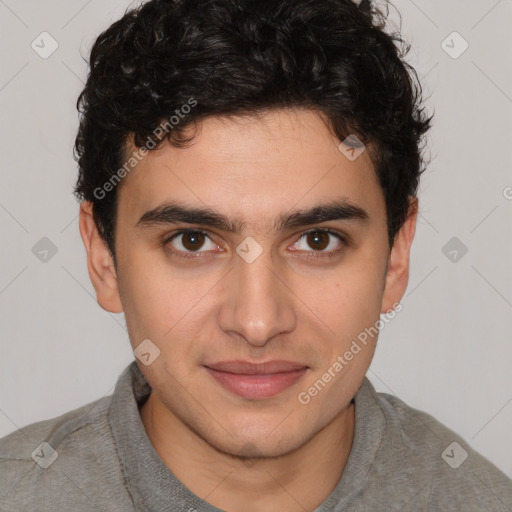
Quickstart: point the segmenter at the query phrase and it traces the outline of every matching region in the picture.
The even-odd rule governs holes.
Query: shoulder
[[[108,500],[108,489],[111,485],[119,487],[122,477],[108,419],[108,412],[112,397],[108,396],[54,418],[28,425],[0,439],[0,498],[6,510],[36,510],[41,499],[51,503],[54,509],[64,509],[72,504],[78,506],[74,511],[95,509],[94,504]],[[94,489],[94,494],[86,491]]]
[[[83,431],[89,431],[102,426],[111,400],[111,395],[101,399],[67,412],[54,418],[34,423],[17,430],[0,439],[0,460],[23,460],[32,459],[32,453],[39,443],[53,439],[54,450],[67,438],[78,435]]]
[[[489,461],[477,452],[460,436],[430,415],[409,406],[395,396],[376,392],[371,386],[370,393],[381,410],[385,420],[385,436],[381,444],[377,460],[380,470],[394,475],[394,481],[399,485],[407,487],[413,486],[418,494],[417,499],[422,499],[436,510],[458,510],[463,508],[468,511],[512,511],[512,481]]]

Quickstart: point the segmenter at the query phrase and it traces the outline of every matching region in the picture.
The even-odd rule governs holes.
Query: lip
[[[297,382],[307,371],[308,367],[302,364],[288,361],[270,361],[259,363],[238,360],[236,361],[226,361],[205,365],[206,369],[213,378],[226,389],[244,398],[254,399],[272,397],[282,392]]]

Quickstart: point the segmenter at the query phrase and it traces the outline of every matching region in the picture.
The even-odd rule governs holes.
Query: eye
[[[308,253],[305,258],[330,258],[335,256],[342,252],[345,247],[349,245],[348,241],[342,233],[329,229],[316,228],[303,233],[297,242],[295,242],[293,251],[298,251]],[[213,250],[219,249],[219,245],[213,242],[207,233],[203,231],[194,229],[195,230],[181,230],[168,237],[163,243],[169,253],[182,258],[189,258],[200,257],[200,254]],[[333,241],[333,237],[337,239],[337,243]],[[303,245],[308,245],[311,250]],[[210,245],[208,248],[208,241]]]
[[[328,229],[322,229],[316,228],[306,232],[300,237],[299,241],[293,245],[298,247],[299,250],[311,253],[306,257],[318,258],[333,257],[340,253],[348,243],[344,236],[336,231]],[[337,237],[337,242],[333,241],[332,237]],[[312,251],[307,249],[306,245],[313,249]],[[302,241],[306,242],[301,244]]]
[[[218,247],[205,232],[198,230],[181,230],[174,234],[163,243],[168,247],[170,245],[177,250],[169,249],[169,252],[174,254],[179,253],[191,254],[188,256],[181,256],[184,257],[194,257],[194,253],[205,252],[209,250],[214,250]],[[210,247],[206,247],[206,251],[200,251],[208,240],[210,243]]]

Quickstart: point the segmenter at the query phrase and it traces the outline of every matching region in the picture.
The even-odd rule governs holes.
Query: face
[[[82,237],[88,238],[89,269],[101,306],[110,311],[124,311],[132,347],[150,339],[151,365],[138,364],[157,398],[170,415],[217,449],[231,454],[277,456],[298,448],[347,408],[364,377],[373,356],[377,335],[362,341],[361,333],[377,324],[381,312],[389,311],[400,299],[407,285],[409,248],[414,234],[414,216],[408,220],[389,254],[384,197],[373,170],[368,149],[353,161],[338,149],[339,143],[317,113],[305,110],[275,110],[260,117],[208,118],[197,128],[193,145],[181,150],[167,144],[149,153],[124,180],[119,190],[116,248],[118,270],[114,271],[103,244],[93,242],[94,228],[81,218]],[[190,210],[207,209],[215,215],[192,216]]]

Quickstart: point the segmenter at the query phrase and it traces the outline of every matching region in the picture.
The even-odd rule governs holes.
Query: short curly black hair
[[[191,140],[183,136],[185,128],[210,116],[254,114],[277,108],[306,108],[320,112],[340,141],[352,134],[373,148],[372,161],[385,197],[389,244],[392,248],[395,236],[407,217],[411,197],[416,197],[420,175],[426,168],[422,153],[422,138],[431,125],[432,116],[426,115],[420,84],[415,70],[403,60],[410,48],[398,32],[385,32],[389,9],[387,3],[385,13],[370,1],[334,0],[151,0],[128,12],[98,37],[91,51],[89,76],[76,105],[80,113],[80,124],[75,144],[75,156],[79,165],[79,175],[74,192],[77,199],[92,201],[95,222],[115,261],[115,236],[117,187],[108,185],[126,162],[127,141],[131,140],[138,148],[144,147],[161,124],[180,113],[179,122],[162,138],[181,148]],[[183,116],[183,105],[194,104]]]

